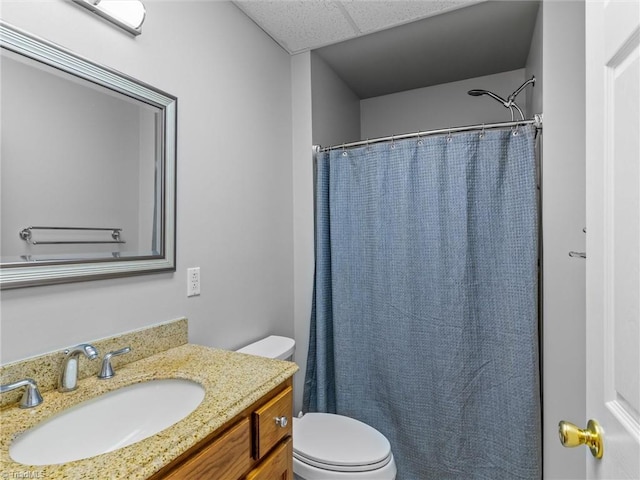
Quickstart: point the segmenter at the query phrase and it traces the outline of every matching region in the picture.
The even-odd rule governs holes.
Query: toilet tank
[[[273,335],[270,336],[250,344],[236,351],[237,352],[270,358],[284,360],[292,360],[295,347],[295,341],[291,338]]]

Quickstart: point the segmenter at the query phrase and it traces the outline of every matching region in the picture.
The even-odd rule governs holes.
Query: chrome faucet
[[[59,379],[58,392],[69,392],[78,388],[77,382],[78,380],[78,358],[80,354],[82,354],[91,360],[98,357],[98,352],[96,348],[89,344],[81,344],[64,351],[65,355],[62,365]]]
[[[23,387],[27,387],[21,399],[19,406],[21,408],[31,408],[41,404],[43,400],[35,381],[30,378],[26,378],[9,384],[0,385],[0,393],[4,393]]]

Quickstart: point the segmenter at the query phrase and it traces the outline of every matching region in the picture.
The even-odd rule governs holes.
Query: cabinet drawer
[[[293,470],[292,462],[293,456],[292,439],[290,438],[281,444],[255,469],[251,471],[245,480],[293,480]]]
[[[292,434],[292,388],[288,387],[271,400],[258,409],[253,413],[254,427],[254,459],[260,459],[283,438]],[[286,417],[286,425],[279,424],[277,419]]]
[[[251,438],[250,423],[248,418],[244,418],[221,436],[191,457],[185,462],[167,474],[164,478],[173,480],[184,479],[191,479],[237,480],[251,467]]]

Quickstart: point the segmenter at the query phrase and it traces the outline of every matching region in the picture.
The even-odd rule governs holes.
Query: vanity
[[[0,432],[0,461],[2,472],[12,478],[50,478],[170,479],[207,478],[219,480],[292,480],[292,376],[298,369],[297,364],[187,343],[183,343],[138,359],[130,356],[130,363],[115,364],[116,376],[107,380],[100,380],[94,373],[100,366],[89,361],[80,362],[82,373],[78,390],[63,394],[54,389],[42,391],[43,402],[35,408],[19,409],[17,403],[6,405],[0,412],[3,427]],[[204,388],[204,397],[199,405],[183,419],[156,434],[125,447],[90,457],[59,464],[31,465],[16,462],[11,458],[9,448],[17,436],[44,421],[75,406],[120,388],[160,379],[181,379],[197,383]],[[106,340],[115,344],[130,343],[134,353],[150,347],[144,337],[135,331],[130,337]],[[85,430],[72,436],[68,448],[99,438],[101,433],[87,425]],[[45,357],[38,360],[46,370],[55,360]],[[94,342],[102,354],[107,352],[100,342]],[[177,325],[186,328],[186,319]],[[186,335],[178,335],[181,339],[186,341]]]

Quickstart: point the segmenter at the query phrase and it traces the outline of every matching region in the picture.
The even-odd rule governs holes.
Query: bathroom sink
[[[184,418],[199,406],[204,397],[205,391],[200,384],[188,380],[178,379],[164,379],[144,382],[120,388],[74,406],[42,422],[15,438],[9,449],[9,454],[14,461],[28,465],[42,465],[59,464],[91,457],[119,449],[149,437],[169,427]]]

